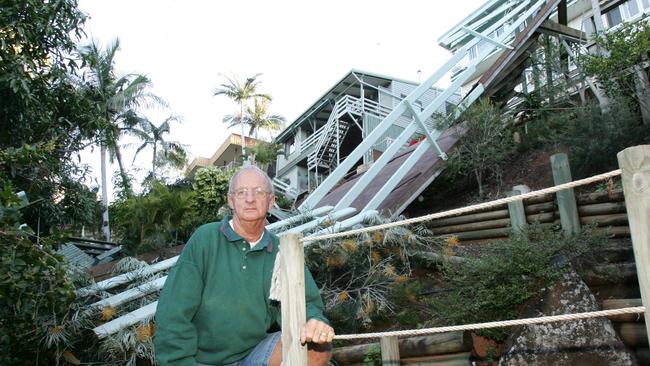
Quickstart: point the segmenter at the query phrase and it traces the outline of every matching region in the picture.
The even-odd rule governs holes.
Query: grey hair
[[[270,177],[262,170],[256,166],[251,164],[252,165],[246,165],[239,169],[231,178],[229,184],[229,193],[234,193],[235,183],[241,174],[247,171],[251,171],[257,174],[263,178],[266,182],[268,190],[271,194],[274,194],[274,190],[272,181]]]

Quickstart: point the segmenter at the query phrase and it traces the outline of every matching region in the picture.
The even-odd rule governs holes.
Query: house
[[[311,191],[321,183],[364,139],[418,84],[414,82],[374,73],[358,70],[351,70],[330,88],[277,136],[275,141],[284,145],[284,155],[278,156],[275,183],[275,188],[292,199],[302,193]],[[350,171],[351,174],[366,167],[379,157],[412,120],[411,116],[403,114],[385,130],[381,137],[372,145]],[[430,88],[414,103],[420,111],[441,93],[441,89]],[[436,112],[449,113],[459,101],[461,95],[453,95]],[[424,133],[419,128],[411,138],[416,139]],[[433,128],[433,121],[430,117],[424,123]]]
[[[596,31],[614,29],[623,22],[636,20],[650,13],[650,0],[628,0],[622,1],[600,0],[517,1],[497,0],[490,0],[438,38],[439,45],[460,56],[458,64],[452,69],[452,78],[457,76],[470,67],[474,67],[461,86],[461,94],[464,98],[479,85],[485,90],[485,95],[498,100],[507,101],[517,93],[528,93],[547,82],[549,75],[545,75],[541,83],[535,81],[533,76],[544,72],[544,70],[535,70],[531,65],[531,55],[537,53],[540,59],[547,57],[538,47],[537,40],[540,34],[547,34],[557,38],[564,47],[564,55],[566,67],[565,74],[570,77],[576,76],[577,66],[571,61],[576,52],[595,52],[593,38]],[[582,87],[586,89],[602,102],[602,93],[592,80],[587,80],[587,85]],[[598,10],[591,7],[594,3],[600,3]],[[576,87],[571,93],[584,92]],[[561,75],[553,74],[552,78],[557,78]]]
[[[241,135],[233,133],[231,133],[217,149],[213,155],[209,158],[198,156],[193,159],[186,170],[185,176],[189,178],[193,177],[197,170],[204,167],[213,166],[227,168],[239,165],[242,163],[241,145]],[[259,141],[251,137],[246,137],[246,146],[250,148],[256,146]]]

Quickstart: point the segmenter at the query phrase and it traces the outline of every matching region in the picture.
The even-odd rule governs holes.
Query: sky
[[[79,8],[89,16],[85,26],[86,35],[105,46],[118,37],[121,46],[115,58],[115,68],[120,74],[135,73],[147,75],[153,82],[153,93],[165,99],[170,108],[142,111],[156,125],[172,114],[183,118],[182,124],[172,124],[170,139],[186,144],[191,158],[198,156],[210,157],[231,132],[240,133],[238,128],[229,131],[222,121],[224,116],[238,111],[236,105],[224,96],[213,96],[215,88],[226,81],[223,75],[234,75],[242,79],[261,73],[259,91],[273,95],[270,112],[284,115],[290,123],[353,68],[413,81],[425,80],[452,56],[436,43],[438,38],[487,0],[391,0],[331,0],[320,2],[313,1],[263,0],[214,1],[202,0],[79,0]],[[84,152],[82,158],[99,175],[99,152]],[[147,169],[151,151],[144,151],[135,162],[133,169]],[[126,149],[126,161],[131,164],[134,149]]]

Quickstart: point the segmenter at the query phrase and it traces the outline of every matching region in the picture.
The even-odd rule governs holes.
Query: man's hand
[[[334,329],[325,323],[319,320],[314,319],[310,319],[301,330],[301,336],[300,338],[301,344],[306,344],[304,343],[310,342],[318,344],[328,343],[332,342],[332,340],[335,334]]]

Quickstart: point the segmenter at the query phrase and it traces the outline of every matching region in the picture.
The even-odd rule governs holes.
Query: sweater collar
[[[221,223],[220,230],[224,235],[228,241],[232,242],[241,240],[245,240],[238,234],[234,230],[230,225],[229,222],[233,217],[230,215],[225,215]],[[264,229],[263,237],[260,241],[255,247],[264,248],[266,247],[268,253],[272,253],[273,249],[273,244],[272,239],[270,233],[267,229]]]

